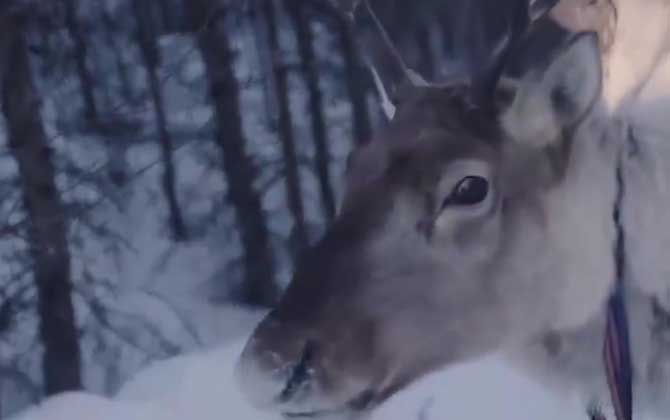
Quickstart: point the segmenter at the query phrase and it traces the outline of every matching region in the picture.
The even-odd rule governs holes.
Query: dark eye
[[[489,183],[485,178],[477,176],[467,176],[460,181],[454,188],[449,196],[445,200],[443,207],[450,205],[456,205],[465,206],[474,205],[482,202],[487,197],[489,190]]]

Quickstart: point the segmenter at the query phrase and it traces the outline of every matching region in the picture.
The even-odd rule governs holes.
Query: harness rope
[[[624,193],[624,185],[622,169],[622,157],[617,165],[616,176],[618,189],[613,214],[613,219],[617,232],[614,255],[615,259],[615,287],[609,299],[607,307],[607,317],[603,355],[607,380],[609,387],[610,395],[617,420],[632,420],[632,367],[628,320],[625,303],[625,285],[624,281],[625,257],[625,238],[621,218],[621,210]],[[634,142],[629,131],[628,141]]]
[[[620,216],[620,211],[623,195],[623,178],[620,158],[617,170],[617,181],[619,189],[615,204],[614,219],[617,229],[617,236],[615,256],[616,266],[616,280],[615,289],[608,303],[607,316],[607,322],[604,347],[604,355],[607,378],[610,390],[610,394],[617,420],[632,420],[632,366],[630,348],[629,329],[625,304],[625,288],[623,276],[623,272],[625,261],[624,236]],[[653,64],[646,75],[625,101],[628,106],[637,100],[670,50],[670,24],[665,29],[666,40],[654,58]],[[628,142],[635,142],[629,130]]]

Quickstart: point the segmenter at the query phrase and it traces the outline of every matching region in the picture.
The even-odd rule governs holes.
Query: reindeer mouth
[[[346,419],[359,418],[370,412],[379,402],[376,397],[377,393],[372,390],[367,390],[352,399],[346,404],[339,408],[300,412],[286,412],[282,413],[283,417],[287,419],[326,418],[344,418]]]
[[[294,413],[286,412],[288,413],[283,413],[283,417],[287,419],[314,419],[332,417],[345,417],[345,419],[349,412],[345,409],[340,410],[328,410],[308,412],[298,412]]]
[[[283,411],[282,416],[287,419],[314,418],[322,418],[353,419],[363,417],[365,413],[370,411],[372,407],[379,404],[378,394],[373,387],[370,387],[339,407],[318,410],[294,411]],[[293,367],[286,385],[277,398],[278,401],[284,403],[292,400],[310,385],[310,381],[314,372],[311,367],[316,346],[312,343],[308,342],[299,360]]]

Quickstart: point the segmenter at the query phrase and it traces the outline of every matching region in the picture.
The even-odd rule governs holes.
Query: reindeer
[[[323,238],[305,253],[280,303],[257,327],[238,362],[237,375],[242,390],[254,405],[292,417],[357,419],[364,417],[377,406],[427,373],[498,351],[511,363],[554,389],[583,394],[586,403],[609,401],[612,369],[603,369],[602,346],[607,342],[609,359],[620,359],[630,340],[636,415],[670,412],[670,229],[663,223],[670,209],[670,138],[612,116],[601,99],[603,81],[600,42],[594,33],[564,31],[543,14],[529,28],[501,48],[482,73],[431,84],[409,71],[379,25],[371,55],[377,80],[384,88],[389,123],[378,131],[373,140],[354,152],[345,179],[346,189],[338,216]],[[612,320],[608,305],[612,293],[621,290],[628,316],[624,326]],[[528,67],[522,65],[539,44],[545,53]]]

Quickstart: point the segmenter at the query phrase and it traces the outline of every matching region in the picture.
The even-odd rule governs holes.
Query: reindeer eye
[[[450,194],[445,200],[443,204],[443,208],[450,205],[457,206],[465,206],[474,205],[482,202],[487,197],[489,190],[489,183],[485,178],[478,176],[468,176],[459,181]]]

